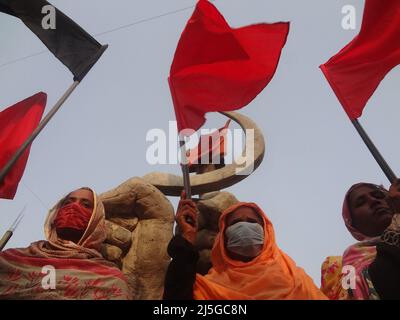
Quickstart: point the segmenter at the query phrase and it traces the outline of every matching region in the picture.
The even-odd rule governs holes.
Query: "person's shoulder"
[[[343,256],[327,256],[323,262],[322,264],[322,268],[331,267],[336,269],[337,267],[341,266],[343,258],[341,257]]]
[[[0,256],[4,257],[7,256],[16,256],[23,255],[29,252],[31,246],[27,246],[29,247],[10,248],[0,252]]]
[[[321,291],[331,300],[347,300],[348,298],[346,290],[343,289],[341,284],[343,263],[343,256],[328,256],[323,262],[321,268]]]

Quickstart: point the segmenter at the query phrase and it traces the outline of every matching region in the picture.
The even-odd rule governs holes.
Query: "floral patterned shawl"
[[[88,299],[92,300],[105,299],[130,299],[130,294],[126,280],[122,272],[112,263],[104,259],[100,253],[100,247],[106,237],[104,206],[93,191],[94,199],[94,207],[92,215],[85,233],[77,244],[59,238],[53,225],[58,209],[65,198],[59,201],[49,213],[45,223],[45,234],[47,241],[39,241],[32,244],[27,248],[10,249],[0,253],[0,299]]]

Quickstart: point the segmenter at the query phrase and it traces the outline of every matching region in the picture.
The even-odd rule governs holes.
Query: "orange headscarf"
[[[194,298],[199,300],[204,299],[214,300],[277,299],[296,299],[300,300],[311,299],[327,299],[325,295],[317,288],[310,277],[301,268],[297,267],[294,261],[277,247],[275,240],[273,226],[264,213],[256,204],[241,202],[225,210],[219,220],[219,232],[214,244],[211,255],[212,267],[206,276],[197,274],[194,289]],[[244,262],[232,259],[227,255],[224,243],[225,224],[226,216],[242,206],[254,209],[262,218],[264,222],[264,243],[263,250],[259,255],[249,262]]]

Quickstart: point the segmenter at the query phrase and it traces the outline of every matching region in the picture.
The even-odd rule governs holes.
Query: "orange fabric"
[[[325,295],[317,288],[310,277],[306,274],[302,268],[297,267],[295,263],[292,259],[279,249],[275,241],[273,226],[262,210],[255,203],[239,203],[227,209],[221,216],[219,222],[219,234],[217,235],[211,255],[212,267],[206,276],[197,274],[194,289],[194,298],[199,300],[206,299],[214,300],[225,299],[237,300],[254,299],[294,299],[298,300],[313,299],[327,299]],[[226,216],[242,206],[253,208],[262,218],[264,222],[265,241],[262,253],[250,262],[243,262],[231,259],[227,255],[224,244],[225,220]]]

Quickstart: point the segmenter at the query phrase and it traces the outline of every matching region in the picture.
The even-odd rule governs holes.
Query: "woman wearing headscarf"
[[[359,241],[347,249],[341,257],[328,257],[322,265],[321,290],[331,299],[356,299],[360,300],[369,299],[400,299],[400,217],[398,213],[400,194],[397,189],[399,182],[391,186],[389,192],[381,186],[367,183],[359,183],[352,186],[345,195],[342,212],[345,225],[354,238]]]
[[[106,238],[105,217],[103,204],[98,198],[95,192],[88,188],[82,188],[72,192],[58,202],[48,215],[45,224],[45,236],[48,241],[39,241],[32,244],[27,248],[15,249],[10,249],[0,253],[0,299],[128,299],[130,295],[126,280],[122,272],[112,263],[104,259],[100,252],[101,245]]]
[[[177,223],[182,231],[182,235],[176,235],[170,242],[168,251],[172,259],[167,272],[164,293],[164,299],[170,300],[179,299],[217,300],[232,299],[238,300],[253,299],[326,299],[303,269],[299,268],[291,258],[279,249],[275,241],[273,226],[262,210],[254,203],[239,203],[229,208],[223,212],[219,220],[219,232],[214,243],[211,255],[212,267],[205,276],[196,273],[196,263],[199,255],[194,246],[197,228],[197,221],[196,206],[192,200],[181,200],[176,217]]]

